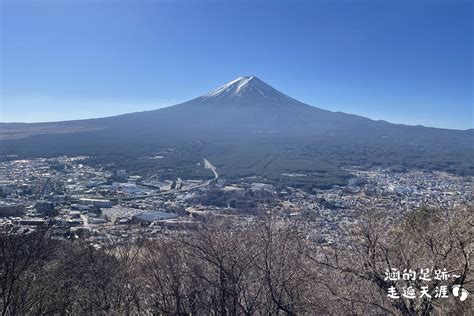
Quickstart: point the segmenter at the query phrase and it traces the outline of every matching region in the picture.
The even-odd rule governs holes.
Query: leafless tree
[[[327,247],[313,245],[312,251],[307,252],[307,258],[316,265],[326,270],[326,275],[334,275],[325,279],[321,277],[321,284],[325,284],[331,296],[341,302],[346,302],[346,311],[358,313],[368,312],[379,312],[391,314],[419,314],[456,312],[461,314],[469,311],[472,307],[470,302],[461,302],[455,298],[436,298],[434,294],[435,287],[442,285],[441,281],[435,281],[425,284],[417,276],[415,280],[392,281],[387,278],[386,271],[394,268],[400,271],[411,269],[418,272],[422,269],[428,268],[432,271],[446,268],[450,274],[460,276],[448,280],[444,283],[450,290],[455,283],[472,291],[471,255],[473,246],[472,223],[472,210],[458,210],[447,212],[423,208],[407,214],[405,218],[396,220],[390,219],[388,213],[375,211],[362,213],[350,233],[350,240],[347,245]],[[396,288],[398,293],[403,293],[403,288],[411,286],[418,290],[428,284],[432,299],[426,297],[413,299],[406,298],[401,295],[400,299],[387,299],[387,289],[392,286]]]
[[[56,240],[47,230],[26,234],[12,234],[4,232],[0,234],[1,293],[0,306],[3,315],[30,314],[111,314],[115,315],[150,314],[236,315],[271,314],[306,315],[323,314],[450,314],[469,315],[472,311],[472,300],[461,301],[453,297],[441,299],[434,296],[434,289],[442,284],[451,288],[456,284],[472,293],[473,209],[458,209],[447,211],[420,209],[395,218],[388,212],[369,210],[360,214],[345,229],[334,244],[322,244],[315,241],[320,233],[317,229],[300,222],[286,221],[270,216],[251,221],[211,218],[197,230],[171,232],[145,242],[133,241],[95,247],[83,240]],[[445,281],[435,280],[427,284],[418,279],[391,281],[385,273],[392,268],[402,270],[428,268],[432,271],[446,268],[452,277]],[[419,291],[426,284],[432,299],[387,298],[387,289],[392,286],[401,294],[404,287],[411,286]]]
[[[42,229],[30,234],[14,234],[4,231],[0,233],[0,300],[2,315],[24,314],[30,312],[34,307],[41,304],[47,293],[45,285],[42,282],[44,278],[45,264],[47,260],[51,255],[53,247],[50,241],[50,235],[48,229]]]

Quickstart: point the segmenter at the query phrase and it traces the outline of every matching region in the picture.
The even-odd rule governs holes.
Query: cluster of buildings
[[[160,181],[158,177],[143,178],[138,175],[128,174],[126,170],[107,171],[104,167],[93,167],[83,162],[88,157],[58,157],[26,160],[13,160],[0,162],[0,228],[16,232],[33,230],[46,225],[52,227],[57,235],[66,238],[85,238],[96,244],[119,241],[123,239],[152,238],[156,235],[173,231],[194,229],[205,223],[209,216],[232,216],[238,220],[247,221],[260,214],[271,214],[280,220],[303,220],[317,230],[320,242],[330,243],[335,241],[345,225],[351,223],[358,211],[369,209],[389,209],[395,216],[423,206],[442,208],[462,207],[472,205],[472,179],[462,178],[443,173],[414,171],[399,173],[374,170],[347,169],[353,176],[345,186],[310,192],[291,187],[277,188],[263,181],[250,183],[245,178],[239,183],[228,183],[219,177],[214,168],[215,180],[172,179]],[[218,197],[219,204],[206,200],[208,196]]]

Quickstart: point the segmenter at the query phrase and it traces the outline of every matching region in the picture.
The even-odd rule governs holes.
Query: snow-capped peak
[[[248,96],[253,96],[262,97],[269,100],[275,100],[282,97],[287,98],[287,96],[273,88],[261,80],[254,76],[243,76],[237,78],[209,93],[203,96],[204,99],[215,99],[228,98]]]
[[[246,76],[242,77],[238,77],[237,79],[233,80],[228,83],[209,93],[204,96],[206,97],[217,97],[225,94],[230,95],[237,95],[241,93],[249,84],[255,77],[253,76]]]

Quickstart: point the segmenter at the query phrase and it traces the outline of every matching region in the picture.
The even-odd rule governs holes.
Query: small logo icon
[[[453,295],[454,297],[458,297],[459,296],[460,301],[462,301],[466,300],[469,294],[469,292],[465,289],[461,288],[460,285],[454,285],[452,289]]]

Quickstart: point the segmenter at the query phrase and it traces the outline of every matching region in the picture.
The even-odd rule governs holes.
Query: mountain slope
[[[306,159],[305,168],[310,169],[311,161],[334,165],[361,164],[393,164],[435,169],[460,171],[465,174],[473,174],[473,169],[470,163],[472,157],[474,134],[473,130],[461,131],[392,124],[382,121],[376,121],[356,115],[329,111],[304,104],[275,89],[256,77],[240,77],[207,94],[184,103],[162,109],[97,119],[31,124],[0,124],[1,153],[25,156],[45,156],[61,154],[82,154],[98,156],[123,155],[144,155],[151,151],[166,147],[181,148],[185,151],[197,150],[195,144],[200,144],[199,150],[215,155],[216,160],[230,154],[235,156],[242,152],[248,152],[247,148],[257,148],[263,157],[278,155],[265,169],[270,170],[272,165],[278,164],[283,167],[292,165],[288,159]],[[241,158],[248,166],[255,165],[248,153]],[[287,159],[282,158],[288,150],[300,153]]]
[[[333,112],[310,106],[293,99],[268,85],[256,77],[240,77],[202,96],[181,104],[153,111],[139,112],[112,117],[95,119],[33,124],[17,123],[8,124],[4,123],[0,125],[0,139],[17,138],[30,134],[34,135],[54,133],[65,133],[117,128],[134,131],[139,128],[142,132],[163,133],[170,129],[184,129],[191,134],[217,131],[222,132],[231,131],[243,134],[252,133],[282,133],[288,135],[303,133],[307,135],[322,134],[353,136],[401,137],[408,133],[410,137],[427,136],[431,133],[449,135],[456,139],[456,135],[460,135],[461,141],[465,134],[472,134],[472,132],[439,129],[392,124],[381,121],[374,121],[360,116],[338,112]]]

